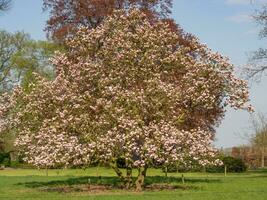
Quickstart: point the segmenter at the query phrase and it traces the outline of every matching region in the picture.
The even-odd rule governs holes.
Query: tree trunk
[[[185,184],[185,179],[183,174],[181,175],[182,183]]]
[[[147,169],[147,167],[145,167],[143,173],[144,177],[146,177]]]
[[[265,154],[264,147],[262,147],[261,150],[261,167],[264,168],[265,166]]]
[[[123,175],[122,171],[118,168],[116,162],[114,162],[110,164],[112,168],[115,172],[119,178],[123,183],[125,188],[127,189],[131,188],[133,184],[132,177],[132,166],[127,166],[126,169],[126,176],[123,176]]]
[[[137,179],[135,183],[136,187],[136,191],[138,192],[141,192],[143,190],[144,184],[144,180],[146,175],[147,167],[143,167],[145,168],[141,168],[140,167],[139,172]]]
[[[165,166],[165,178],[169,177],[168,176],[168,168],[169,167]]]
[[[48,167],[46,165],[45,173],[46,171],[46,176],[48,176]]]
[[[112,168],[120,179],[121,179],[121,181],[125,182],[125,176],[124,178],[123,174],[117,166],[117,164],[116,163],[112,163],[110,164]]]
[[[132,166],[127,166],[126,170],[125,187],[127,189],[131,188],[133,184],[132,177]]]

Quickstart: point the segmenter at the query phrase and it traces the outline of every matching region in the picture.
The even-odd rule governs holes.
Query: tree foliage
[[[219,159],[223,161],[223,165],[219,166],[215,166],[209,167],[206,169],[208,171],[206,172],[221,173],[225,171],[225,167],[227,168],[227,172],[235,173],[239,173],[244,172],[247,170],[247,167],[245,163],[242,159],[229,156],[223,156]]]
[[[110,0],[44,0],[44,9],[50,11],[50,18],[47,22],[46,30],[51,37],[56,41],[63,42],[66,37],[75,33],[80,26],[85,26],[89,28],[94,28],[100,24],[106,17],[112,14],[114,10],[121,9],[128,10],[135,7],[140,9],[148,15],[151,19],[156,18],[167,18],[171,11],[172,0]]]
[[[28,84],[32,77],[32,72],[37,72],[47,76],[52,76],[53,71],[52,68],[49,68],[48,59],[54,52],[55,50],[60,48],[58,46],[50,42],[44,41],[35,41],[31,39],[29,35],[22,32],[18,32],[13,34],[5,31],[0,31],[0,92],[8,91],[8,90],[12,89],[15,85],[22,84],[25,86]]]
[[[262,114],[258,114],[258,116],[253,118],[252,121],[252,129],[254,132],[251,138],[251,141],[252,147],[256,149],[259,153],[261,161],[261,167],[265,167],[265,158],[267,155],[267,121],[266,117]]]
[[[19,82],[20,74],[20,72],[15,72],[13,65],[13,57],[24,48],[26,43],[29,39],[29,36],[26,34],[18,32],[19,33],[12,34],[5,31],[1,31],[0,34],[0,44],[1,42],[0,51],[0,81],[1,87],[0,85],[1,90],[5,90],[10,87],[8,86],[13,84]]]
[[[128,14],[123,11],[116,12],[101,25],[93,29],[81,27],[75,36],[67,42],[69,52],[59,53],[52,59],[57,71],[57,78],[53,82],[36,75],[36,82],[31,85],[31,90],[19,88],[10,96],[2,95],[2,101],[7,103],[0,108],[1,119],[0,123],[1,131],[8,131],[15,130],[20,133],[16,143],[20,150],[24,152],[25,160],[39,167],[85,165],[96,161],[110,164],[127,187],[132,186],[132,167],[137,168],[139,172],[136,182],[136,189],[141,191],[147,168],[152,165],[167,165],[175,163],[187,166],[194,162],[205,165],[218,162],[211,159],[215,156],[216,151],[211,144],[213,137],[213,127],[219,123],[223,116],[227,105],[240,109],[251,110],[246,82],[235,77],[233,73],[233,66],[221,55],[213,52],[195,38],[180,31],[173,32],[168,23],[158,21],[152,25],[141,11],[133,9]],[[116,164],[117,158],[124,158],[126,162],[126,177],[119,169]]]
[[[15,87],[19,85],[23,87],[25,90],[29,89],[29,84],[35,81],[32,73],[38,73],[47,78],[51,78],[55,77],[54,70],[51,64],[49,65],[48,58],[53,54],[55,50],[60,50],[61,48],[57,45],[51,42],[45,41],[36,41],[31,39],[29,35],[22,32],[18,32],[13,34],[5,31],[0,31],[0,94],[5,92],[9,92]],[[0,148],[6,152],[10,151],[15,150],[13,144],[16,136],[16,131],[8,134],[0,134]]]

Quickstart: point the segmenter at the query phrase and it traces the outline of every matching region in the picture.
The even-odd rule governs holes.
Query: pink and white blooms
[[[235,77],[233,73],[233,67],[228,61],[218,53],[214,53],[193,36],[185,33],[181,30],[174,32],[170,30],[168,24],[161,22],[157,22],[152,25],[139,10],[132,10],[127,14],[119,11],[109,18],[100,26],[92,30],[82,27],[74,38],[69,39],[67,43],[69,51],[65,53],[58,53],[52,60],[57,72],[57,78],[51,82],[36,75],[36,84],[31,85],[31,89],[18,88],[3,104],[0,109],[1,119],[0,123],[1,131],[18,131],[18,137],[16,144],[25,155],[25,160],[39,167],[48,166],[65,166],[87,164],[95,160],[114,164],[117,158],[122,157],[126,159],[127,168],[137,167],[142,175],[142,170],[155,163],[166,165],[174,163],[189,164],[193,161],[203,165],[210,164],[216,152],[211,146],[211,142],[214,136],[213,129],[221,120],[225,111],[225,107],[229,105],[237,109],[252,109],[248,103],[249,96],[246,82]],[[118,168],[113,168],[119,173]]]

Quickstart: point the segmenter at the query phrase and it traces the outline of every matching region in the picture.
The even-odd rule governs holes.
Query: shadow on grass
[[[182,178],[180,177],[175,177],[169,176],[171,177],[154,176],[148,176],[145,181],[147,185],[156,183],[160,184],[161,183],[174,183],[178,184],[182,183]],[[190,184],[195,183],[209,183],[220,182],[220,180],[219,179],[215,179],[199,178],[186,178],[185,176],[185,182]]]
[[[244,174],[247,175],[249,176],[247,177],[243,177],[246,178],[267,178],[267,168],[262,168],[264,169],[259,169],[249,170]]]
[[[251,178],[249,179],[257,178],[255,179],[260,178],[267,178],[267,174],[266,174],[256,173],[258,174],[254,174],[248,177],[245,178]]]
[[[267,175],[267,168],[265,168],[261,169],[249,170],[248,172],[259,174],[263,174]]]
[[[33,188],[46,187],[65,186],[86,185],[96,185],[109,186],[113,188],[122,188],[122,183],[118,177],[104,177],[98,176],[100,177],[92,176],[89,176],[85,177],[81,177],[69,178],[65,180],[55,180],[46,182],[36,181],[30,182],[18,183],[18,185],[25,185],[26,187]],[[173,177],[151,176],[147,176],[145,180],[145,185],[148,186],[156,184],[170,184],[181,185],[183,180],[179,177]],[[207,183],[220,182],[220,180],[218,179],[192,178],[185,178],[185,182],[188,184],[199,183]]]
[[[30,182],[18,183],[18,185],[24,185],[27,187],[31,188],[35,188],[47,186],[66,186],[81,185],[88,184],[103,185],[107,185],[115,187],[120,185],[121,183],[118,177],[101,177],[91,176],[87,176],[85,177],[81,177],[69,178],[65,180],[56,180],[45,182],[36,181]]]

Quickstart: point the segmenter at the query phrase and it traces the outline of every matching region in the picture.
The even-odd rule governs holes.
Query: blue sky
[[[237,69],[245,65],[247,61],[247,54],[252,51],[260,47],[265,47],[267,41],[258,39],[258,32],[260,28],[250,17],[262,4],[267,3],[267,0],[174,0],[173,17],[182,27],[186,31],[192,33],[200,38],[201,42],[205,43],[212,49],[219,52],[224,55],[229,57]],[[43,13],[42,8],[42,0],[13,0],[13,8],[9,11],[0,15],[0,28],[11,32],[20,31],[24,31],[28,33],[35,39],[45,39],[45,33],[43,30],[45,26],[45,22],[48,17],[48,13]],[[241,138],[246,133],[250,133],[249,129],[249,121],[250,115],[244,111],[234,111],[229,109],[226,114],[225,118],[220,126],[217,130],[217,139],[215,143],[216,147],[229,147],[247,142]],[[250,83],[251,101],[257,111],[267,114],[267,76],[264,76],[260,83]]]

